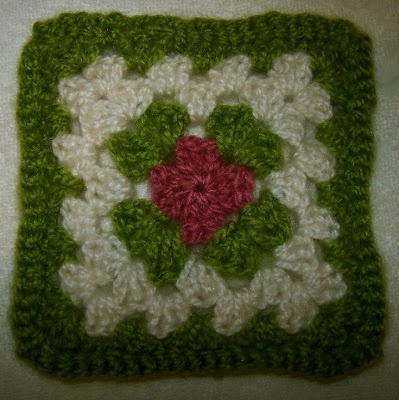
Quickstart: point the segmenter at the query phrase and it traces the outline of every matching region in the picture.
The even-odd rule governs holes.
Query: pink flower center
[[[174,163],[170,165],[161,165],[156,167],[151,171],[152,201],[169,216],[180,223],[182,240],[189,245],[209,242],[217,230],[226,223],[230,215],[237,212],[244,206],[253,200],[254,177],[251,171],[244,166],[224,163],[221,161],[215,140],[205,139],[193,136],[185,136],[180,138],[176,146]]]

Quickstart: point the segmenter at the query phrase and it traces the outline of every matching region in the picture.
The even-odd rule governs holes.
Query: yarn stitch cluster
[[[221,335],[231,335],[241,330],[245,323],[259,310],[276,311],[279,325],[289,333],[295,333],[308,326],[322,305],[337,300],[345,294],[346,286],[340,273],[324,260],[318,242],[335,240],[339,233],[339,226],[329,211],[318,206],[315,184],[332,179],[336,162],[325,146],[315,138],[315,126],[333,116],[328,92],[313,80],[309,56],[299,52],[286,54],[275,59],[272,69],[265,75],[253,74],[248,56],[240,55],[226,59],[202,76],[193,76],[191,60],[181,55],[168,55],[155,64],[143,75],[129,76],[125,60],[117,55],[99,57],[79,76],[62,79],[59,85],[60,101],[69,111],[74,121],[72,133],[59,133],[53,142],[53,150],[61,164],[84,182],[85,190],[81,197],[64,199],[61,210],[62,223],[80,247],[76,262],[65,262],[59,270],[62,288],[74,302],[85,309],[87,333],[91,335],[108,335],[123,319],[145,314],[149,332],[158,338],[163,338],[179,327],[190,315],[195,307],[214,310],[213,327]],[[209,146],[215,155],[215,142],[207,138],[207,124],[219,105],[243,104],[251,108],[255,122],[267,127],[279,137],[284,155],[283,168],[265,175],[255,173],[255,187],[253,191],[247,166],[234,166],[236,175],[243,175],[227,196],[243,192],[243,196],[213,218],[211,226],[204,226],[198,214],[191,221],[184,212],[176,212],[176,197],[166,195],[162,181],[167,170],[171,173],[172,164],[152,165],[150,175],[135,183],[120,171],[109,149],[109,142],[141,117],[157,98],[171,99],[186,108],[190,118],[177,145],[177,155],[183,146]],[[166,290],[149,279],[145,263],[138,257],[132,257],[126,245],[116,233],[112,217],[113,210],[119,204],[133,200],[148,203],[151,199],[162,210],[179,220],[182,225],[182,240],[189,244],[207,242],[226,221],[227,214],[237,211],[239,219],[242,206],[252,201],[260,201],[268,192],[291,212],[291,237],[274,249],[272,262],[262,262],[249,282],[238,277],[233,285],[204,260],[200,249],[193,247],[174,284]],[[216,199],[211,207],[221,207]],[[239,189],[242,182],[248,182],[243,190]]]

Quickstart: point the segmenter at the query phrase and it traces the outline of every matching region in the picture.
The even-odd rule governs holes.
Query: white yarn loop
[[[324,261],[315,241],[333,240],[338,236],[339,226],[330,213],[317,205],[317,199],[310,189],[314,182],[326,181],[334,177],[334,158],[322,143],[304,134],[333,115],[329,95],[318,83],[313,82],[309,56],[302,53],[284,54],[276,60],[267,75],[251,74],[251,60],[242,54],[224,60],[201,76],[192,76],[192,61],[183,55],[167,56],[151,67],[145,75],[130,75],[124,59],[116,55],[99,57],[79,76],[63,79],[59,83],[60,102],[67,108],[73,119],[71,134],[60,133],[53,141],[53,150],[60,163],[71,171],[74,176],[83,179],[86,189],[81,198],[66,198],[61,209],[61,222],[81,248],[77,255],[78,262],[63,264],[59,271],[61,287],[77,305],[85,306],[87,334],[107,336],[121,320],[145,313],[149,332],[159,338],[165,337],[187,319],[192,311],[191,307],[213,309],[215,330],[222,335],[231,335],[239,331],[258,310],[276,310],[279,325],[288,332],[295,333],[309,325],[321,305],[341,298],[347,290],[342,275]],[[144,264],[132,257],[123,243],[116,237],[109,213],[116,204],[126,199],[151,198],[148,182],[133,185],[116,167],[106,146],[112,135],[125,129],[142,115],[155,98],[164,98],[182,103],[190,114],[190,126],[185,133],[204,137],[204,124],[219,103],[243,103],[251,106],[256,121],[266,125],[279,136],[286,154],[286,166],[257,183],[257,191],[266,186],[272,194],[291,210],[296,221],[292,237],[274,251],[274,265],[258,270],[249,284],[243,281],[239,288],[234,288],[195,254],[191,255],[174,286],[166,290],[155,286],[147,276]]]

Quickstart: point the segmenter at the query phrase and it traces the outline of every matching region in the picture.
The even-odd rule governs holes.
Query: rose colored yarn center
[[[229,215],[239,211],[242,207],[253,200],[254,179],[251,171],[244,166],[225,163],[221,161],[215,140],[205,139],[194,136],[185,136],[180,138],[176,146],[174,163],[170,165],[161,165],[154,168],[151,173],[152,195],[152,201],[169,216],[180,222],[182,240],[189,245],[209,242],[216,231],[227,222]]]

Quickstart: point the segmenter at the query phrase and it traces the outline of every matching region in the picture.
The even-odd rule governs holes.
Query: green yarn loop
[[[189,116],[184,107],[178,104],[173,104],[153,102],[139,119],[135,127],[132,131],[128,131],[117,133],[111,138],[109,146],[111,154],[116,162],[117,166],[122,173],[134,182],[139,182],[148,178],[150,170],[161,163],[169,163],[172,159],[175,146],[178,139],[182,134],[189,121]]]
[[[225,105],[220,105],[215,108],[206,125],[206,130],[210,137],[215,137],[216,139],[219,151],[226,162],[242,164],[250,167],[256,177],[262,177],[274,170],[280,169],[283,165],[284,161],[281,148],[280,139],[274,134],[267,129],[256,127],[255,120],[250,107],[245,105],[237,105],[233,106]]]
[[[134,201],[124,201],[115,206],[112,215],[115,231],[130,252],[132,256],[143,260],[149,278],[157,285],[166,284],[175,282],[184,266],[189,254],[189,250],[180,239],[180,229],[179,224],[175,223],[153,204],[145,200],[136,200]]]
[[[291,221],[288,209],[283,205],[268,191],[264,190],[257,201],[244,207],[240,213],[237,221],[232,221],[215,233],[214,238],[203,250],[203,260],[221,273],[238,277],[252,278],[254,273],[262,266],[261,260],[272,257],[271,251],[276,247],[284,243],[290,235],[291,229]]]

